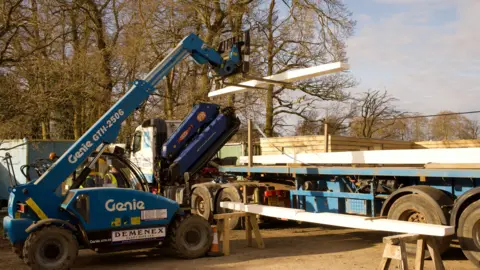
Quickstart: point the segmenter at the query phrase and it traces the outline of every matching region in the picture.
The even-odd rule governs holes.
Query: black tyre
[[[185,259],[193,259],[205,256],[210,249],[213,241],[213,232],[209,223],[203,218],[197,215],[188,215],[184,216],[176,216],[169,226],[166,242],[167,246],[173,253],[177,257]]]
[[[229,187],[224,189],[223,189],[220,193],[217,198],[216,207],[216,212],[220,214],[223,213],[231,213],[235,211],[228,209],[227,209],[220,207],[220,202],[228,201],[231,202],[242,202],[240,195],[234,187]],[[241,227],[241,223],[242,219],[239,217],[235,217],[230,219],[230,229],[237,229]]]
[[[476,267],[480,268],[480,201],[477,201],[468,206],[463,212],[460,217],[457,230],[457,236],[459,240],[460,245],[464,254]]]
[[[192,194],[191,199],[191,211],[193,214],[198,215],[204,218],[208,221],[210,221],[212,217],[212,207],[209,193],[206,189],[199,187],[195,188]]]
[[[78,254],[78,243],[73,234],[68,230],[59,227],[49,226],[41,229],[30,234],[25,243],[23,249],[23,258],[25,263],[30,266],[31,269],[47,269],[51,270],[70,269]]]
[[[12,247],[13,252],[18,256],[19,256],[20,259],[23,259],[23,245],[24,247],[23,243],[19,244],[14,244]]]
[[[441,208],[437,205],[433,205],[426,200],[424,196],[417,194],[410,194],[399,198],[393,204],[388,213],[388,219],[400,220],[404,221],[424,223],[444,225],[448,224],[442,224],[442,216],[444,214]],[[440,253],[445,252],[449,247],[453,236],[448,236],[450,237],[435,238]],[[407,252],[410,256],[416,253],[416,243],[412,243],[406,246]],[[425,258],[430,258],[429,252],[425,250]]]

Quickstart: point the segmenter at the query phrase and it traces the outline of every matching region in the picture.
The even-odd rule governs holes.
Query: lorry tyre
[[[442,224],[442,216],[444,214],[441,208],[437,205],[433,205],[426,200],[422,194],[410,194],[401,197],[393,203],[388,213],[388,219],[400,220],[404,221],[435,224],[446,225],[448,224]],[[453,236],[440,238],[435,238],[440,254],[446,251],[449,247]],[[416,250],[416,242],[411,244],[406,244],[407,254],[415,254]],[[425,258],[431,258],[427,249],[425,252]]]
[[[209,222],[212,216],[212,210],[211,201],[209,193],[207,189],[200,187],[196,187],[192,193],[191,200],[191,212],[196,215],[198,215],[204,218]]]
[[[480,268],[480,200],[469,205],[463,212],[460,217],[457,230],[457,236],[459,240],[460,246],[462,250],[465,255],[476,267]]]
[[[242,202],[242,201],[239,194],[236,189],[232,187],[228,187],[220,191],[220,193],[218,196],[216,206],[216,212],[220,214],[223,213],[230,213],[234,211],[220,207],[220,202],[228,201],[231,202]],[[230,229],[232,230],[237,229],[241,227],[241,218],[239,217],[232,217],[230,220]]]
[[[203,218],[197,215],[188,215],[184,216],[177,216],[168,227],[166,242],[167,246],[173,253],[177,257],[185,259],[193,259],[205,256],[210,249],[213,241],[213,232],[209,223]]]
[[[31,233],[25,242],[23,249],[23,258],[25,263],[32,269],[47,269],[51,270],[70,269],[78,254],[78,243],[71,231],[55,226],[48,226]]]

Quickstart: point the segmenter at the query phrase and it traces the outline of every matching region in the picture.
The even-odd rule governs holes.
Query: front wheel
[[[480,200],[468,206],[461,215],[459,220],[457,232],[457,236],[462,250],[465,255],[475,266],[480,268]]]
[[[185,259],[193,259],[205,256],[210,249],[213,241],[213,232],[207,220],[200,216],[196,215],[187,215],[185,216],[177,216],[169,226],[167,238],[167,245],[176,256]]]
[[[78,254],[78,243],[72,233],[68,230],[54,226],[49,226],[38,230],[30,234],[25,242],[23,249],[23,258],[25,263],[30,266],[31,269],[42,269],[57,270],[70,269]]]

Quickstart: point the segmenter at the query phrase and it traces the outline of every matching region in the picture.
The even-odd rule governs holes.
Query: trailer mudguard
[[[451,212],[450,221],[450,225],[455,227],[456,228],[457,227],[457,223],[464,209],[468,207],[470,204],[479,200],[480,200],[480,187],[476,187],[476,188],[471,189],[466,192],[459,197],[457,199]]]
[[[201,129],[205,127],[214,120],[217,116],[219,112],[219,105],[215,104],[207,103],[200,103],[196,105],[178,128],[168,139],[163,145],[161,154],[164,159],[168,161],[173,161],[189,142]]]
[[[387,198],[383,204],[380,215],[383,216],[387,216],[390,208],[397,199],[405,195],[410,194],[420,194],[430,203],[434,206],[436,206],[443,211],[444,215],[441,214],[442,224],[447,224],[449,216],[448,210],[442,206],[451,204],[451,200],[443,191],[427,186],[408,186],[410,187],[401,188],[394,192]]]

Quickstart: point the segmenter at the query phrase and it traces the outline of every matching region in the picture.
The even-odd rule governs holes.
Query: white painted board
[[[262,78],[265,79],[286,82],[291,82],[309,79],[315,77],[334,73],[349,69],[349,65],[345,63],[339,62],[334,62],[336,63],[331,63],[307,68],[292,70],[277,74],[269,76]],[[252,89],[238,86],[230,86],[225,88],[224,88],[213,91],[208,94],[209,97],[212,97],[230,94],[236,94],[244,92]],[[267,86],[272,83],[256,80],[251,80],[238,84],[253,87],[263,87]]]
[[[394,220],[386,219],[376,219],[370,220],[364,217],[351,215],[331,213],[313,213],[298,209],[250,204],[246,204],[235,202],[221,202],[220,207],[228,209],[271,217],[320,224],[343,227],[361,229],[402,233],[407,233],[434,236],[444,236],[453,235],[455,230],[453,226],[447,226]]]
[[[288,163],[307,164],[413,164],[427,164],[431,163],[438,164],[480,164],[480,148],[450,148],[446,149],[423,149],[401,150],[380,150],[364,151],[308,153],[293,155],[294,154],[282,155],[271,155],[253,156],[253,163],[260,164],[284,164]],[[240,164],[248,164],[248,156],[241,156],[239,159]]]

